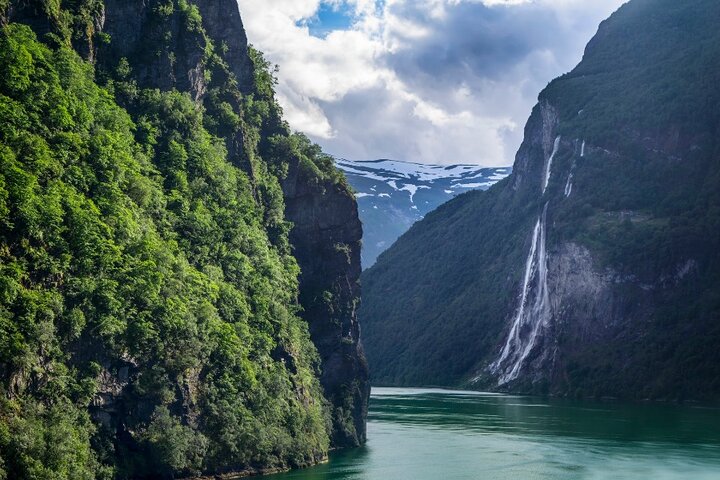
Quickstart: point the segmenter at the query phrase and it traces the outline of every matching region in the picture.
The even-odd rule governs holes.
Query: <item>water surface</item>
[[[374,388],[370,408],[367,446],[331,455],[329,463],[314,468],[268,477],[272,480],[439,480],[474,479],[500,480],[589,479],[720,480],[720,409],[670,405],[583,402],[444,390]]]

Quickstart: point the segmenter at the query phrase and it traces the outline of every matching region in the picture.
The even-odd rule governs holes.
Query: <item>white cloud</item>
[[[327,4],[350,13],[353,25],[347,30],[335,30],[323,38],[312,36],[306,20],[316,16],[322,0],[238,0],[250,42],[266,53],[267,58],[280,66],[278,98],[292,127],[307,133],[330,153],[349,158],[368,159],[386,157],[429,163],[479,163],[487,165],[509,165],[520,142],[522,127],[541,88],[554,77],[572,67],[579,60],[583,48],[601,20],[621,4],[621,0],[593,1],[589,7],[587,0],[386,0],[380,9],[376,0],[325,0]],[[509,10],[499,15],[488,15],[489,9]]]

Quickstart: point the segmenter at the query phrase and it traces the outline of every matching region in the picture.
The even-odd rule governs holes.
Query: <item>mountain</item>
[[[361,225],[353,192],[330,158],[301,134],[291,133],[274,98],[272,69],[261,53],[248,46],[236,0],[81,0],[71,1],[0,1],[0,479],[175,478],[205,474],[235,476],[313,464],[325,459],[329,450],[364,443],[369,384],[356,315],[359,293]]]
[[[465,193],[438,208],[408,230],[363,276],[364,299],[361,314],[366,351],[377,385],[445,385],[569,396],[720,400],[720,193],[720,32],[716,27],[720,14],[720,3],[713,0],[632,0],[601,24],[576,69],[550,83],[541,94],[525,128],[524,140],[517,154],[512,175],[486,191]]]
[[[386,160],[364,161],[354,161],[338,159],[335,164],[343,171],[348,181],[355,192],[358,201],[363,230],[362,266],[367,268],[373,265],[380,254],[393,244],[395,240],[429,212],[461,193],[476,189],[484,190],[509,175],[511,168],[486,168],[475,165],[455,165],[445,166]]]

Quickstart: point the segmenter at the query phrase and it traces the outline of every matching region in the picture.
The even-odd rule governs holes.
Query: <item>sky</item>
[[[249,41],[279,67],[277,95],[291,128],[304,132],[333,156],[357,160],[386,158],[432,164],[478,164],[488,166],[511,165],[522,138],[524,126],[538,95],[550,80],[573,68],[581,60],[584,47],[597,30],[598,25],[626,0],[238,0]]]

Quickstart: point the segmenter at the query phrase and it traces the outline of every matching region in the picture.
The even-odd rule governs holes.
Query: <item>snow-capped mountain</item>
[[[337,159],[336,164],[345,174],[349,182],[356,192],[364,231],[362,263],[364,269],[374,264],[377,256],[390,246],[401,235],[426,214],[457,195],[471,190],[480,189],[484,190],[511,174],[511,167],[489,168],[473,165],[431,165],[389,160],[359,161]]]

